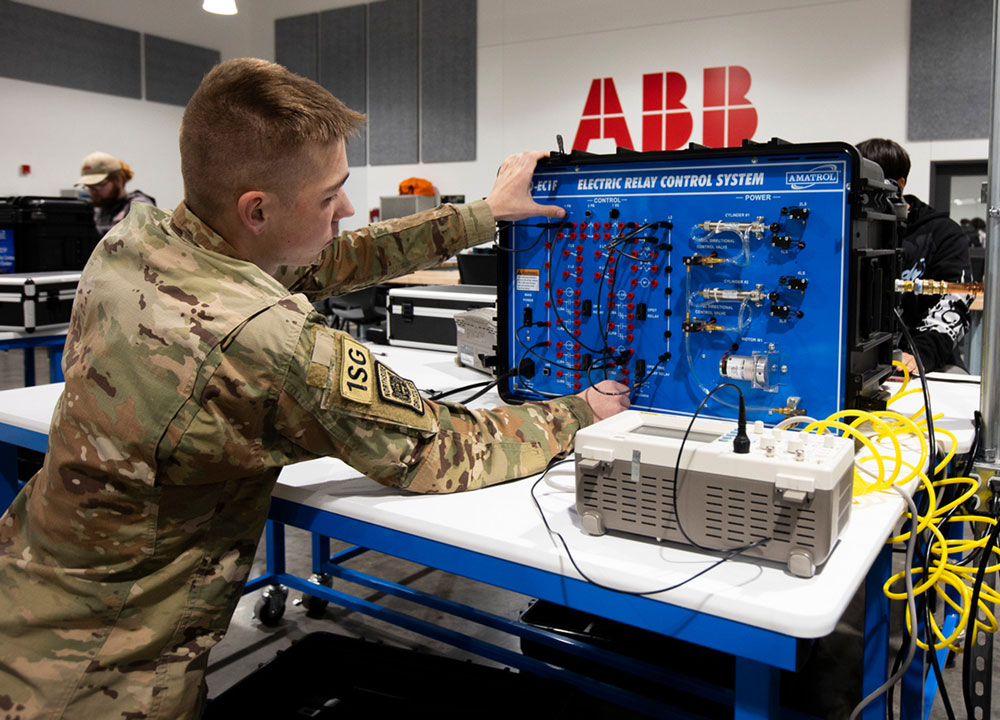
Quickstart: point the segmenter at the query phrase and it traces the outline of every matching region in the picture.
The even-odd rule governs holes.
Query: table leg
[[[63,345],[49,346],[49,383],[63,382],[64,378],[61,367],[63,352]]]
[[[734,720],[763,720],[776,717],[779,704],[779,691],[780,669],[757,661],[735,657],[734,715]]]
[[[269,519],[266,523],[265,533],[266,537],[266,554],[267,576],[285,573],[285,542],[284,525]]]
[[[18,492],[19,486],[17,472],[17,447],[7,443],[0,443],[0,515],[9,506]]]
[[[24,348],[23,362],[24,372],[24,381],[26,387],[34,386],[36,383],[36,379],[34,359],[34,350],[31,346]]]
[[[889,602],[881,587],[891,574],[892,553],[891,546],[885,544],[868,572],[865,583],[865,604],[862,697],[866,697],[888,680]],[[864,708],[861,716],[862,720],[877,720],[885,717],[885,695],[883,694]]]
[[[320,575],[324,573],[324,564],[329,561],[330,555],[330,538],[318,533],[313,532],[312,535],[312,570],[314,574]]]

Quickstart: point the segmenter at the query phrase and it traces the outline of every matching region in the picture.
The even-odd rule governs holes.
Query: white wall
[[[557,132],[571,145],[592,78],[613,77],[634,142],[641,144],[641,74],[676,70],[688,80],[685,102],[694,112],[693,141],[701,141],[700,115],[703,68],[738,64],[748,69],[754,79],[748,96],[758,112],[757,141],[776,136],[795,142],[838,140],[856,142],[873,135],[899,139],[910,151],[914,165],[907,190],[927,197],[930,161],[987,157],[987,140],[905,142],[910,0],[718,0],[693,3],[686,0],[619,0],[612,4],[577,0],[479,0],[477,158],[476,162],[354,168],[347,188],[359,214],[346,228],[362,224],[382,194],[394,194],[400,180],[415,175],[429,179],[445,194],[464,194],[470,199],[486,195],[499,162],[508,154],[527,147],[553,149]],[[55,194],[76,179],[81,157],[97,148],[130,161],[137,174],[131,185],[154,195],[161,206],[174,206],[182,196],[176,140],[182,108],[0,78],[0,138],[0,195]],[[358,0],[237,0],[241,12],[232,18],[203,14],[198,0],[20,0],[33,5],[220,50],[224,58],[248,55],[274,59],[273,19],[353,4]],[[30,176],[18,175],[21,163],[33,166]]]

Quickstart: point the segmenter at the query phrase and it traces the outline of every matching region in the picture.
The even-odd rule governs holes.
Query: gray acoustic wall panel
[[[367,5],[356,5],[319,13],[319,83],[352,109],[363,113],[367,112]],[[362,127],[358,136],[350,140],[347,147],[348,163],[353,166],[365,165],[367,161],[367,131]]]
[[[986,138],[989,134],[990,81],[992,49],[992,0],[911,0],[908,136],[909,140]]]
[[[146,83],[146,100],[185,106],[207,72],[216,64],[220,62],[221,56],[219,51],[179,42],[146,34],[144,40],[145,73]]]
[[[414,163],[419,161],[418,8],[418,0],[385,0],[369,4],[368,63],[369,164],[374,165]]]
[[[276,19],[275,24],[275,61],[293,72],[318,82],[318,29],[319,17],[317,12],[305,15]]]
[[[421,55],[421,159],[426,162],[472,161],[476,159],[477,43],[476,0],[422,0],[420,49]]]
[[[0,75],[20,80],[141,99],[140,33],[6,0],[0,0]]]

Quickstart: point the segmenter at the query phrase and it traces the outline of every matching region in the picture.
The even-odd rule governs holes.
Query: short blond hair
[[[260,59],[238,58],[219,63],[207,74],[188,103],[183,116],[180,133],[181,168],[186,202],[193,212],[206,220],[216,217],[244,193],[251,190],[273,191],[285,199],[295,192],[310,167],[303,168],[304,150],[354,136],[365,121],[365,116],[348,108],[323,87],[280,66]]]

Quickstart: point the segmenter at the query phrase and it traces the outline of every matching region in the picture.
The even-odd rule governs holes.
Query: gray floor
[[[299,594],[292,591],[281,623],[273,628],[262,625],[253,615],[258,593],[243,597],[233,618],[227,636],[211,653],[207,678],[210,697],[216,697],[297,640],[315,631],[338,633],[446,657],[474,659],[465,652],[356,613],[330,605],[317,618],[307,616],[306,609],[294,603]],[[858,598],[834,634],[817,643],[804,673],[793,682],[785,682],[796,708],[827,718],[845,717],[856,701],[860,672],[860,602]],[[349,566],[419,589],[456,600],[505,617],[516,618],[530,605],[530,598],[370,551],[351,561]],[[519,642],[509,636],[363,588],[338,583],[338,589],[467,633],[514,650]],[[310,542],[307,533],[288,528],[286,557],[289,571],[307,578],[310,573]],[[22,385],[22,351],[0,351],[0,390]],[[945,669],[945,677],[957,718],[965,717],[961,694],[961,658],[953,667]],[[44,351],[39,351],[36,358],[37,377],[43,382],[49,371]],[[948,717],[938,694],[928,717],[937,720]],[[1000,681],[993,680],[994,707],[1000,707]],[[263,568],[264,553],[262,543],[256,565]],[[994,668],[1000,667],[1000,658],[995,647]],[[477,657],[480,664],[492,664]]]

